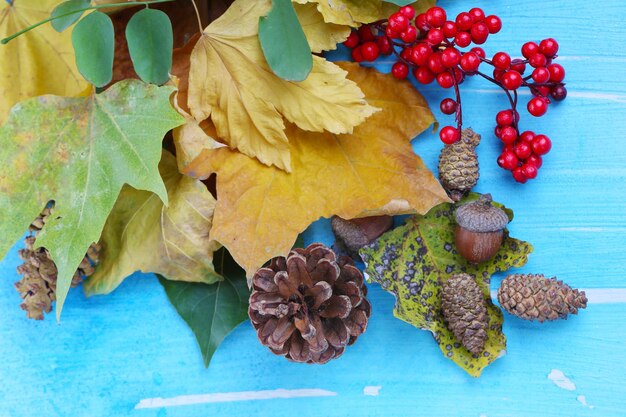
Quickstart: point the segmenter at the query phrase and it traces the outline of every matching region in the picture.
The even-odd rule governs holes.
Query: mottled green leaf
[[[271,10],[267,16],[259,18],[259,30],[258,34],[262,49],[267,62],[274,73],[285,80],[294,81],[304,81],[312,70],[313,60],[310,47],[293,6],[291,0],[273,0]]]
[[[171,281],[159,276],[160,282],[164,288],[169,299],[179,314],[187,323],[195,335],[201,351],[205,365],[208,365],[214,353],[222,341],[235,327],[248,318],[249,291],[244,270],[238,266],[227,251],[223,248],[215,253],[214,262],[215,270],[223,276],[223,281],[210,285],[206,284]]]
[[[90,82],[97,87],[102,87],[111,82],[114,56],[114,31],[113,24],[109,16],[101,12],[97,11],[88,15],[80,21],[74,28],[72,32],[72,42],[75,52],[76,64],[80,73]]]
[[[19,239],[49,200],[55,200],[54,216],[48,220],[36,243],[48,249],[58,268],[57,297],[57,318],[59,316],[74,273],[91,243],[98,241],[105,222],[124,184],[155,193],[166,203],[167,193],[158,170],[162,139],[166,132],[184,121],[171,106],[169,99],[173,89],[145,84],[137,80],[127,80],[116,84],[102,94],[76,98],[41,96],[21,102],[14,107],[7,122],[0,130],[0,234],[0,259],[5,256],[12,244]]]
[[[169,80],[169,72],[172,65],[173,35],[171,22],[167,14],[159,10],[146,8],[134,14],[128,23],[126,30],[126,37],[130,55],[135,71],[143,81],[160,85]]]
[[[394,315],[418,328],[431,331],[445,356],[451,359],[471,375],[478,377],[485,367],[504,353],[506,348],[506,339],[502,331],[503,316],[499,308],[492,304],[490,293],[490,279],[492,274],[524,265],[533,248],[529,243],[509,237],[507,232],[501,248],[491,260],[475,265],[469,263],[457,253],[454,242],[454,214],[457,204],[443,203],[430,210],[426,215],[409,217],[404,225],[389,232],[373,243],[359,251],[366,265],[365,272],[368,278],[380,283],[383,288],[396,296]],[[474,276],[483,293],[488,306],[489,326],[485,351],[480,355],[473,355],[458,342],[446,325],[442,316],[440,298],[441,284],[453,274],[464,272]],[[459,204],[478,198],[474,194]],[[511,219],[512,212],[507,210]]]
[[[51,21],[51,25],[58,33],[63,31],[80,19],[85,10],[84,9],[90,6],[91,0],[68,0],[56,6],[51,13],[51,17],[56,19]]]
[[[169,202],[167,206],[153,192],[137,190],[129,186],[124,186],[107,220],[99,242],[102,247],[99,258],[100,263],[94,274],[82,286],[87,295],[111,293],[127,276],[136,271],[151,272],[165,275],[168,279],[212,284],[222,278],[213,270],[213,254],[221,245],[209,238],[216,201],[203,183],[179,173],[175,156],[164,150],[159,167],[159,171],[167,189]]]

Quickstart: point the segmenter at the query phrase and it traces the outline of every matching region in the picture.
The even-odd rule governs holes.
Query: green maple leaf
[[[431,331],[445,356],[455,362],[471,375],[477,377],[486,366],[505,353],[506,339],[502,331],[503,315],[499,308],[492,304],[490,293],[490,279],[492,274],[524,265],[533,248],[529,243],[509,237],[507,232],[500,250],[491,260],[475,265],[469,263],[455,250],[454,237],[455,222],[454,213],[457,205],[476,199],[478,195],[474,194],[458,204],[444,203],[433,208],[425,215],[420,215],[409,218],[406,224],[387,233],[369,246],[361,249],[360,253],[366,265],[365,274],[371,279],[379,283],[396,297],[394,316],[418,328]],[[482,355],[473,355],[458,342],[446,325],[441,310],[441,284],[452,275],[463,272],[473,276],[481,289],[486,301],[489,320],[488,336]],[[511,220],[512,211],[505,209]]]
[[[58,269],[57,294],[57,320],[59,317],[74,273],[90,244],[98,241],[105,222],[123,185],[128,184],[135,188],[155,192],[163,202],[167,203],[167,192],[158,171],[162,139],[167,131],[181,124],[183,120],[169,104],[172,87],[159,87],[128,79],[113,86],[102,94],[93,94],[87,97],[69,98],[49,95],[34,98],[21,102],[14,107],[7,122],[0,130],[0,235],[0,259],[5,256],[11,245],[20,238],[29,225],[50,199],[55,201],[54,212],[37,239],[37,244],[48,249]]]

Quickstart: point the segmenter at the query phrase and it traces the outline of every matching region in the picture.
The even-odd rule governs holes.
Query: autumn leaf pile
[[[321,54],[346,39],[352,27],[382,18],[397,6],[377,0],[358,2],[294,1],[293,6],[310,50],[311,70],[303,81],[281,79],[269,65],[259,39],[259,20],[271,12],[272,1],[236,1],[220,16],[173,53],[170,81],[161,87],[128,77],[96,91],[76,68],[70,31],[56,33],[48,23],[0,46],[0,61],[15,63],[0,67],[0,164],[4,167],[0,175],[0,257],[4,257],[50,200],[55,202],[53,214],[37,237],[36,246],[46,247],[58,269],[56,314],[59,318],[75,270],[94,241],[102,246],[99,266],[83,287],[88,294],[108,294],[134,271],[155,272],[170,280],[214,285],[225,279],[213,262],[214,252],[224,246],[248,278],[270,258],[287,254],[302,231],[319,218],[338,215],[346,219],[375,214],[424,213],[448,197],[411,147],[409,141],[435,122],[426,102],[409,84],[356,64],[328,62]],[[49,17],[58,1],[17,0],[0,4],[0,37],[6,37]],[[124,72],[113,67],[114,81]],[[216,176],[216,188],[207,187]]]

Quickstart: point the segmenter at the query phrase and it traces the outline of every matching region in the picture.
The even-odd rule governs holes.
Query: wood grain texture
[[[260,346],[249,323],[242,324],[223,342],[206,371],[192,333],[169,304],[155,277],[137,274],[109,296],[85,299],[79,289],[71,290],[60,326],[50,317],[42,322],[27,321],[17,306],[20,299],[14,289],[17,246],[0,265],[0,380],[0,417],[47,416],[281,416],[285,415],[318,416],[626,416],[626,303],[590,303],[589,308],[570,320],[540,325],[523,322],[506,314],[504,330],[508,338],[508,354],[488,367],[480,379],[473,379],[443,357],[429,333],[418,330],[392,317],[393,297],[371,284],[373,314],[368,331],[343,357],[322,367],[289,363]],[[555,37],[561,45],[559,61],[566,67],[569,96],[565,101],[550,108],[547,116],[536,120],[523,113],[523,127],[550,135],[555,144],[536,180],[520,186],[494,164],[500,147],[492,133],[495,113],[507,103],[499,91],[479,79],[470,79],[462,87],[465,123],[484,135],[478,150],[481,167],[480,192],[489,192],[516,212],[510,230],[513,236],[530,241],[536,248],[523,272],[541,272],[559,277],[581,288],[626,288],[626,212],[626,154],[624,146],[626,110],[625,51],[622,45],[626,35],[626,2],[611,0],[600,3],[580,0],[496,2],[485,0],[466,2],[444,0],[439,3],[452,14],[476,5],[501,16],[505,28],[486,43],[487,54],[503,50],[515,53],[525,40]],[[427,132],[414,141],[414,148],[434,171],[440,146],[436,133]],[[331,242],[328,221],[322,220],[309,229],[306,240]],[[434,109],[448,93],[431,86],[422,89]],[[556,369],[569,379],[560,386],[548,377]],[[157,398],[169,399],[170,403],[201,403],[160,407]],[[311,397],[252,399],[305,394]],[[388,61],[376,64],[382,71],[390,70]],[[437,112],[441,125],[450,121]],[[491,287],[496,289],[502,277],[497,277]]]

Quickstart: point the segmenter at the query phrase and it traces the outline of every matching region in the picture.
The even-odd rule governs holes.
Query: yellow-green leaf
[[[158,273],[172,280],[191,282],[214,283],[222,278],[213,269],[213,254],[221,245],[209,239],[215,204],[215,200],[203,183],[183,175],[178,172],[175,156],[165,150],[159,166],[160,172],[167,189],[169,203],[166,207],[156,194],[126,186],[122,190],[103,230],[100,242],[102,249],[100,253],[100,263],[95,272],[85,283],[84,290],[88,295],[99,294],[106,294],[112,291],[128,276],[136,271]]]
[[[188,169],[189,175],[203,177],[217,172],[218,200],[211,237],[226,246],[237,262],[251,275],[266,261],[272,257],[287,254],[297,237],[310,223],[321,217],[329,217],[334,214],[347,218],[384,213],[425,212],[435,205],[449,200],[436,179],[412,150],[410,140],[433,123],[434,119],[424,98],[406,81],[398,81],[391,76],[350,63],[342,63],[342,67],[349,71],[349,78],[362,87],[369,101],[384,110],[371,117],[350,135],[306,132],[290,124],[286,129],[292,155],[292,173],[288,174],[273,167],[267,167],[246,156],[228,149],[205,150]]]
[[[5,122],[9,111],[16,103],[27,98],[45,94],[52,94],[64,96],[77,96],[88,88],[89,84],[79,73],[76,67],[70,32],[59,33],[47,24],[21,35],[5,45],[0,45],[0,126]],[[49,17],[52,10],[60,0],[14,0],[11,5],[5,1],[0,2],[0,38],[5,38],[29,26]]]
[[[315,4],[310,3],[308,4],[294,4],[296,12],[312,51],[318,53],[324,51],[336,49],[338,43],[345,41],[351,32],[349,26],[326,23],[322,15],[317,9]]]
[[[324,130],[334,133],[348,133],[377,110],[369,106],[358,86],[345,78],[347,73],[335,65],[317,56],[313,56],[313,68],[307,79],[301,82],[286,81],[276,76],[266,64],[258,39],[258,19],[269,12],[270,0],[253,1],[236,0],[226,13],[207,27],[191,54],[188,101],[191,113],[196,120],[201,121],[210,117],[215,125],[219,137],[231,147],[268,165],[273,165],[288,172],[291,168],[290,149],[285,131],[283,117],[305,130],[320,132]]]

